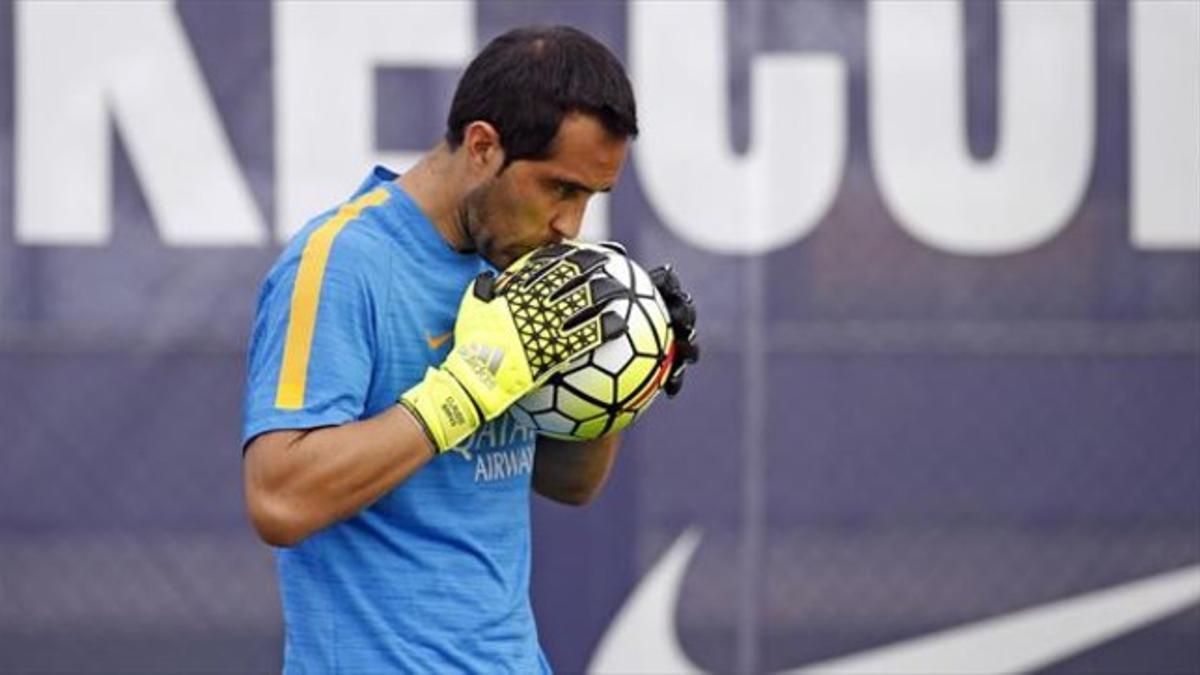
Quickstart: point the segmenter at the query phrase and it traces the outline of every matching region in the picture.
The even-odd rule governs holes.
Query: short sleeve
[[[335,233],[318,228],[309,235],[302,250],[284,256],[266,278],[259,294],[247,358],[247,379],[244,406],[243,446],[262,432],[283,429],[302,429],[341,424],[358,419],[364,414],[375,358],[375,329],[376,296],[371,280],[377,254],[351,227]]]

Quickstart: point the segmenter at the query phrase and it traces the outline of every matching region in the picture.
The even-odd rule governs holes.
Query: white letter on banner
[[[759,55],[752,62],[751,144],[744,158],[735,155],[730,145],[724,3],[671,1],[629,3],[630,61],[638,96],[641,133],[635,146],[635,163],[644,191],[666,226],[685,240],[712,251],[737,254],[758,254],[778,249],[802,238],[817,224],[835,196],[844,169],[846,146],[846,64],[834,55]]]
[[[579,236],[580,240],[596,242],[607,240],[610,236],[610,195],[605,193],[592,194],[588,201],[581,225],[581,230]]]
[[[105,244],[112,232],[110,115],[120,133],[164,242],[181,246],[254,244],[266,241],[265,225],[239,168],[177,14],[170,2],[38,2],[23,0],[15,4],[16,74],[16,240],[31,244]]]
[[[1131,240],[1136,247],[1144,249],[1200,249],[1200,3],[1193,1],[1139,0],[1131,4],[1131,83]]]
[[[1094,96],[1093,5],[1085,2],[1019,2],[1006,0],[999,5],[998,144],[994,158],[981,162],[970,157],[966,142],[962,8],[959,2],[876,0],[870,3],[868,35],[869,121],[873,163],[882,195],[894,218],[918,240],[948,252],[966,255],[994,255],[1023,251],[1050,239],[1071,219],[1083,196],[1093,165],[1095,115]]]
[[[276,160],[277,235],[284,241],[309,219],[347,198],[355,183],[377,162],[402,171],[414,162],[419,152],[378,152],[374,146],[375,114],[374,75],[377,66],[463,67],[474,50],[474,4],[454,1],[389,3],[371,2],[276,2],[273,6],[275,68],[277,72],[275,95],[277,110]]]

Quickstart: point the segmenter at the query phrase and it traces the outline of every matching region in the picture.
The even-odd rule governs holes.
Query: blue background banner
[[[437,140],[456,79],[472,53],[502,31],[527,23],[571,23],[602,39],[629,66],[644,126],[618,188],[589,214],[589,232],[622,240],[645,266],[672,261],[698,301],[704,356],[678,399],[659,402],[629,434],[604,496],[581,510],[534,500],[534,600],[544,647],[557,670],[784,672],[1200,564],[1200,205],[1200,10],[1193,2],[865,2],[292,4],[193,0],[174,3],[0,3],[0,672],[259,672],[280,666],[280,615],[270,552],[250,530],[242,505],[239,434],[244,352],[256,288],[299,214],[339,202],[377,160],[396,167]],[[1022,669],[1053,673],[1200,672],[1200,579],[1188,576],[1174,593],[1182,603]],[[657,625],[630,611],[641,590],[673,582],[680,594]],[[655,573],[690,544],[683,571],[672,580]],[[999,668],[996,652],[978,651],[979,672]],[[636,645],[623,639],[621,625],[639,629]]]

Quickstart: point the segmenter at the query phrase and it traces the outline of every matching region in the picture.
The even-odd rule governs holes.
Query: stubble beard
[[[469,196],[468,199],[463,201],[458,207],[455,218],[455,226],[459,233],[461,238],[460,246],[455,249],[459,252],[464,253],[474,252],[477,248],[472,234],[473,210],[469,204]]]
[[[487,206],[488,198],[494,183],[492,179],[470,191],[459,207],[458,224],[467,248],[461,252],[476,253],[498,267],[503,268],[499,263],[512,261],[495,260],[495,238],[487,224],[491,216]]]
[[[502,247],[492,227],[498,222],[490,198],[496,186],[496,177],[471,190],[463,200],[459,208],[458,225],[469,247],[465,252],[475,252],[499,269],[504,270],[527,251],[527,247],[509,245]]]
[[[473,188],[465,197],[459,206],[459,228],[463,237],[467,252],[476,252],[482,255],[487,252],[487,228],[485,224],[488,218],[486,203],[491,187],[492,181],[490,180]]]

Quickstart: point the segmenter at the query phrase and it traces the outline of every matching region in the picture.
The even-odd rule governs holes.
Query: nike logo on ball
[[[442,347],[453,335],[453,331],[449,331],[437,336],[433,336],[426,332],[425,335],[425,339],[428,346],[431,350],[436,351]]]
[[[938,632],[797,668],[779,675],[859,675],[865,673],[1021,673],[1042,668],[1200,603],[1200,564],[942,630]],[[700,531],[692,527],[684,532],[638,584],[601,640],[588,669],[590,673],[698,673],[703,671],[682,649],[675,624],[676,608],[687,567],[700,542]]]

